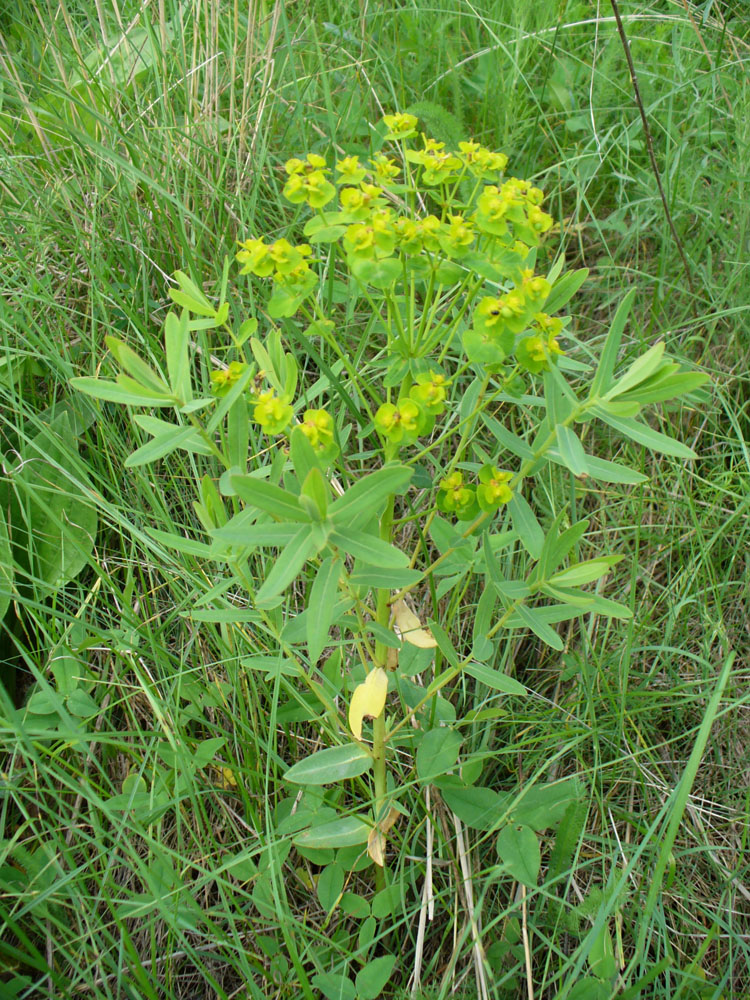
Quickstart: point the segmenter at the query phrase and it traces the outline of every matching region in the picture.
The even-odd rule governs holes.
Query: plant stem
[[[386,761],[386,749],[385,710],[373,721],[373,749],[374,799],[374,817],[376,825],[384,818],[387,788]],[[390,612],[389,601],[391,592],[387,589],[379,589],[377,593],[376,622],[387,629],[389,622]],[[393,529],[394,496],[390,495],[380,522],[380,538],[390,543]],[[375,665],[385,670],[387,666],[387,648],[381,641],[376,641],[375,652]],[[384,869],[376,864],[376,887],[378,891],[385,887]]]

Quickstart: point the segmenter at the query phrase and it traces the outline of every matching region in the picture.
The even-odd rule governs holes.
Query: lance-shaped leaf
[[[172,406],[176,400],[169,393],[159,394],[142,388],[135,380],[120,374],[115,381],[106,380],[93,377],[79,377],[71,379],[71,385],[76,389],[83,392],[91,397],[120,404],[142,406]]]
[[[330,628],[334,620],[339,590],[339,579],[343,570],[342,560],[328,557],[321,563],[312,586],[307,608],[306,635],[310,660],[314,663],[318,660],[327,642]]]
[[[697,457],[693,449],[670,437],[633,418],[617,417],[607,413],[596,405],[591,411],[604,422],[627,437],[645,446],[654,452],[661,453],[678,458],[693,459]]]
[[[420,648],[435,648],[438,644],[436,640],[428,630],[424,629],[417,615],[406,605],[405,601],[401,599],[394,603],[392,609],[394,622],[402,640]]]
[[[664,342],[659,342],[651,347],[641,356],[634,361],[628,369],[612,386],[606,394],[605,399],[612,399],[632,389],[653,375],[661,365],[665,347]]]
[[[190,332],[188,326],[188,314],[184,309],[178,318],[174,311],[169,312],[165,321],[165,350],[170,386],[176,396],[186,402],[192,400],[192,391],[190,375],[190,361],[189,354]]]
[[[624,298],[617,310],[600,356],[600,360],[590,388],[589,399],[593,399],[607,391],[610,386],[624,329],[629,315],[636,292],[634,287]]]
[[[330,506],[330,515],[337,526],[346,526],[359,527],[362,520],[367,521],[380,511],[388,496],[403,492],[414,472],[411,468],[400,465],[388,465],[357,481],[337,500]]]
[[[198,287],[184,272],[178,270],[174,273],[174,277],[180,289],[168,288],[169,295],[175,303],[196,314],[209,317],[216,317],[217,311]]]
[[[364,717],[378,718],[384,710],[388,684],[388,674],[380,667],[375,667],[368,674],[364,682],[358,686],[353,693],[349,708],[348,718],[350,730],[357,740],[361,739],[362,725]]]
[[[145,389],[158,394],[162,393],[169,394],[170,390],[166,383],[140,356],[124,343],[108,335],[105,339],[107,346],[122,368],[141,386]]]
[[[620,555],[614,555],[596,558],[575,564],[557,573],[549,578],[549,583],[558,585],[576,587],[594,581],[609,572],[610,567],[614,566],[624,557]]]
[[[284,519],[300,522],[310,522],[310,516],[302,507],[297,497],[293,494],[265,480],[249,475],[232,475],[230,479],[231,485],[241,499],[255,507],[265,511],[279,519]]]
[[[344,551],[367,564],[384,569],[404,569],[408,567],[409,561],[407,555],[389,543],[375,535],[360,531],[350,527],[342,527],[332,533],[329,541]]]
[[[14,566],[9,536],[4,512],[0,512],[0,620],[4,617],[11,600]]]
[[[258,592],[256,598],[256,603],[259,607],[272,604],[275,598],[279,595],[289,586],[299,573],[308,559],[318,551],[320,547],[317,540],[312,536],[311,527],[303,525],[290,541],[273,566],[268,576]]]

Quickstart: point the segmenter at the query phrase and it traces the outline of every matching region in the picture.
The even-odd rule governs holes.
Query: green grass
[[[0,639],[7,693],[0,686],[0,996],[118,998],[319,997],[310,979],[346,962],[353,979],[365,954],[394,953],[401,958],[385,996],[408,996],[417,966],[425,998],[478,997],[469,898],[488,959],[489,996],[554,998],[588,975],[587,951],[606,926],[620,972],[612,997],[743,998],[750,992],[750,897],[748,768],[750,422],[747,162],[750,156],[750,35],[741,5],[624,4],[622,9],[671,212],[691,268],[691,293],[659,199],[623,54],[607,5],[541,2],[350,4],[320,0],[303,5],[233,4],[154,5],[68,0],[0,14],[0,241],[4,258],[0,321],[0,439],[3,505],[45,503],[45,474],[20,481],[17,454],[35,459],[30,443],[66,406],[73,413],[78,447],[68,447],[62,478],[74,498],[82,487],[100,511],[95,545],[80,574],[54,594],[38,579],[22,577]],[[296,721],[295,686],[243,670],[238,660],[269,640],[250,623],[201,620],[201,611],[234,607],[242,595],[223,594],[197,558],[166,551],[147,534],[150,526],[198,531],[191,489],[202,459],[173,456],[149,474],[122,468],[138,433],[117,408],[91,406],[68,388],[71,376],[111,371],[103,336],[117,334],[159,366],[170,273],[181,267],[213,294],[237,238],[284,231],[294,217],[281,195],[283,161],[304,150],[361,149],[381,112],[419,103],[434,135],[460,130],[510,154],[512,171],[540,182],[560,223],[547,245],[592,274],[572,305],[576,358],[598,349],[625,291],[638,289],[626,353],[664,337],[669,352],[710,373],[714,383],[700,408],[662,408],[656,420],[699,453],[695,463],[653,457],[597,431],[597,453],[641,466],[650,483],[627,490],[540,480],[532,498],[543,521],[569,502],[592,519],[595,540],[626,555],[606,593],[634,608],[631,624],[591,618],[560,627],[567,646],[561,657],[528,638],[510,640],[502,653],[534,695],[529,700],[475,705],[473,687],[461,692],[459,709],[497,707],[498,717],[465,730],[471,749],[486,755],[481,783],[494,789],[577,772],[589,791],[570,823],[570,843],[542,843],[547,883],[525,896],[498,868],[493,836],[457,828],[448,808],[416,798],[391,843],[388,875],[397,889],[389,914],[371,916],[372,868],[352,872],[345,905],[328,918],[314,890],[320,866],[292,850],[278,827],[293,805],[282,771],[311,749],[320,731]],[[434,914],[419,930],[430,820]],[[256,310],[238,280],[232,308],[238,322]],[[125,788],[147,790],[135,813],[116,803]],[[226,345],[203,338],[203,375]],[[354,316],[341,344],[354,355],[360,317]],[[719,704],[710,701],[731,653],[735,654]],[[122,56],[108,61],[95,53],[104,43]],[[316,367],[290,344],[310,378]]]

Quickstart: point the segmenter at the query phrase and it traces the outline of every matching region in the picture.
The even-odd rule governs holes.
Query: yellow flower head
[[[355,185],[360,183],[364,178],[366,174],[366,170],[361,165],[357,156],[353,155],[347,157],[336,163],[336,170],[340,175],[340,182]]]
[[[245,274],[251,273],[261,277],[267,277],[273,272],[274,266],[269,247],[265,245],[262,239],[249,239],[239,244],[241,248],[236,255],[237,261],[242,265],[240,273]]]
[[[388,131],[385,139],[405,139],[415,134],[418,120],[415,116],[404,113],[396,113],[396,114],[384,116],[382,120]]]
[[[378,181],[382,184],[388,186],[399,175],[400,169],[395,160],[382,154],[377,154],[371,161],[374,173]]]

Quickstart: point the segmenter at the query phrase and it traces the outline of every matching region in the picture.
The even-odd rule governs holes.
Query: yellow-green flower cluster
[[[291,422],[293,414],[292,404],[287,400],[280,398],[272,388],[262,392],[255,398],[253,418],[268,435],[277,435],[285,431]]]
[[[267,277],[275,272],[284,277],[298,275],[309,270],[309,265],[306,259],[313,252],[308,244],[291,245],[287,239],[278,240],[271,244],[265,244],[262,239],[249,239],[240,243],[241,249],[236,255],[236,259],[242,266],[240,274],[251,273],[259,277]]]
[[[462,472],[457,470],[444,478],[438,485],[437,506],[442,512],[452,514],[459,520],[471,520],[478,515],[479,511],[492,512],[512,499],[513,494],[509,484],[512,478],[512,473],[488,464],[480,469],[478,475],[479,483],[475,486],[466,483]]]
[[[408,161],[422,166],[421,182],[428,186],[434,186],[457,180],[461,173],[464,165],[460,157],[454,153],[445,150],[445,144],[428,137],[422,133],[423,149],[419,150],[407,149],[405,154]]]
[[[402,395],[396,403],[383,403],[376,412],[374,420],[377,431],[386,442],[398,448],[412,443],[420,436],[429,434],[433,429],[436,417],[444,412],[450,380],[440,371],[420,372],[416,377],[415,382],[409,389],[408,395]]]
[[[486,364],[498,363],[513,352],[516,336],[529,327],[538,314],[539,308],[549,296],[551,286],[547,279],[528,270],[523,270],[521,284],[497,297],[484,296],[474,309],[472,328],[465,331],[463,337],[464,348],[470,360]]]
[[[275,299],[281,304],[277,315],[292,316],[303,300],[317,286],[317,278],[309,263],[312,250],[308,244],[292,245],[287,239],[280,239],[268,245],[261,239],[251,239],[241,243],[235,259],[242,265],[240,274],[253,274],[262,278],[272,276],[278,290]]]
[[[226,369],[217,369],[211,372],[210,379],[212,391],[216,396],[220,397],[226,395],[248,368],[247,363],[236,361],[232,361]]]
[[[332,416],[326,411],[322,409],[311,409],[305,411],[302,422],[298,426],[309,442],[318,457],[326,462],[330,462],[337,456],[339,449],[334,437],[334,422]]]
[[[424,432],[427,422],[426,416],[420,405],[413,399],[406,397],[398,399],[397,404],[389,403],[383,403],[376,412],[374,419],[375,427],[383,438],[390,444],[398,446],[406,445],[414,442],[420,434]]]
[[[446,376],[440,372],[432,371],[418,374],[415,380],[416,384],[410,388],[410,397],[420,405],[429,416],[434,417],[443,413],[445,409],[445,402],[447,395],[447,389],[450,383]]]
[[[323,157],[311,153],[303,160],[296,158],[290,159],[285,165],[285,170],[289,176],[283,190],[284,196],[293,204],[307,203],[313,209],[321,209],[332,200],[335,195],[335,189],[326,176],[330,172]]]
[[[465,483],[463,472],[455,471],[443,479],[439,484],[437,499],[437,507],[442,512],[452,514],[459,520],[472,520],[478,513],[478,507],[475,488]]]
[[[412,136],[416,133],[416,128],[419,120],[413,115],[406,113],[398,113],[384,116],[382,120],[388,131],[385,138],[389,140],[403,140]]]
[[[541,236],[550,229],[553,223],[552,217],[542,211],[543,192],[526,181],[511,177],[501,185],[487,185],[477,200],[477,207],[475,215],[476,225],[482,232],[495,237],[506,237],[511,233],[517,238],[530,245],[537,245]]]
[[[548,369],[552,365],[556,364],[559,356],[564,354],[557,339],[562,330],[562,320],[557,317],[551,317],[544,313],[536,313],[532,326],[533,334],[521,340],[516,350],[516,356],[519,366],[535,374]]]

